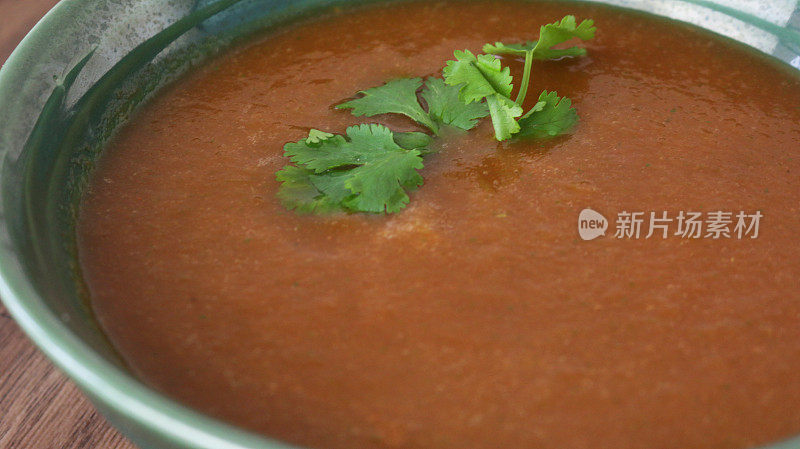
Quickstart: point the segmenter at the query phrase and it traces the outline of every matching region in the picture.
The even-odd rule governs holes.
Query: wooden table
[[[134,445],[125,439],[104,420],[74,385],[37,350],[13,321],[4,307],[0,304],[0,449],[135,449]],[[4,11],[0,18],[0,63],[4,62],[13,49],[25,34],[56,1],[52,0],[0,0],[0,11]]]

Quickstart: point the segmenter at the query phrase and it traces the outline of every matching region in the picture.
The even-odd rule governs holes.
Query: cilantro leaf
[[[389,213],[399,212],[410,200],[405,189],[413,190],[423,183],[423,179],[416,170],[423,168],[423,163],[419,151],[415,150],[385,153],[365,164],[350,171],[344,185],[356,195],[346,198],[343,204],[350,209],[361,211],[381,213],[385,211]]]
[[[371,125],[363,124],[347,128],[346,132],[349,142],[342,135],[336,135],[317,144],[308,144],[307,139],[296,142],[287,143],[284,147],[285,155],[293,162],[298,165],[302,165],[318,173],[334,168],[351,165],[361,165],[382,152],[391,151],[401,148],[395,143],[392,131],[385,126],[373,124]]]
[[[459,98],[459,87],[449,86],[440,79],[432,77],[425,81],[421,94],[428,106],[427,113],[418,101],[417,92],[423,85],[421,78],[401,79],[395,79],[381,86],[363,91],[364,95],[360,98],[343,103],[335,107],[342,109],[352,109],[352,114],[358,116],[365,115],[370,116],[387,113],[397,113],[405,115],[425,126],[438,135],[440,125],[449,125],[466,130],[473,128],[479,119],[489,114],[485,105],[480,104],[466,103]]]
[[[328,213],[342,209],[340,201],[324,193],[314,185],[312,178],[326,178],[322,175],[316,175],[313,171],[288,164],[276,173],[276,179],[282,183],[277,195],[285,207],[290,210],[294,210],[300,213]]]
[[[558,59],[566,57],[575,57],[582,56],[586,54],[585,48],[575,46],[564,49],[541,49],[533,53],[533,51],[539,41],[530,41],[522,44],[505,44],[501,42],[496,42],[493,44],[484,44],[483,51],[488,54],[499,55],[509,54],[520,56],[525,56],[527,52],[532,52],[533,59]]]
[[[431,77],[426,80],[421,96],[426,101],[429,114],[433,120],[440,124],[450,125],[465,130],[471,130],[477,123],[478,119],[485,117],[490,113],[485,104],[472,102],[468,104],[459,98],[460,87],[446,84],[442,79]]]
[[[577,27],[575,16],[571,15],[567,15],[559,21],[540,27],[540,33],[539,38],[532,50],[534,57],[540,57],[548,54],[552,47],[559,44],[576,37],[582,40],[588,40],[593,38],[596,30],[594,26],[594,21],[590,19],[584,20]]]
[[[505,44],[501,42],[496,42],[493,44],[486,43],[482,49],[485,53],[495,55],[503,55],[507,54],[519,56],[525,56],[526,52],[532,51],[537,41],[529,41],[522,44]]]
[[[346,198],[352,194],[350,190],[346,188],[345,183],[347,174],[347,170],[333,170],[322,174],[313,174],[309,176],[309,181],[320,193],[324,194],[326,199],[333,204],[337,205],[341,209],[340,203]]]
[[[423,153],[429,152],[429,147],[433,140],[429,135],[419,132],[399,132],[394,134],[394,140],[397,145],[407,150],[419,150]]]
[[[486,99],[489,113],[491,117],[495,131],[495,137],[499,140],[509,139],[511,135],[519,130],[515,117],[522,115],[522,109],[508,98],[513,88],[509,67],[502,67],[500,60],[491,55],[482,54],[477,57],[467,50],[454,52],[457,61],[449,61],[443,71],[445,84],[459,87],[459,97],[463,103],[470,103]]]
[[[500,61],[491,55],[481,54],[476,56],[468,50],[454,52],[455,61],[449,60],[443,70],[444,80],[446,84],[460,87],[459,95],[462,102],[469,103],[480,101],[489,95],[498,94],[507,97],[511,94],[513,78],[508,67],[503,68]]]
[[[315,143],[309,143],[309,139],[305,139],[295,142],[289,142],[284,145],[284,156],[289,157],[291,161],[298,165],[303,165],[317,173],[346,164],[351,159],[356,157],[357,153],[352,152],[343,152],[343,147],[346,143],[345,137],[339,135],[336,135],[323,141]],[[345,146],[344,150],[349,149]]]
[[[397,212],[410,201],[406,191],[416,189],[424,181],[417,171],[423,167],[420,151],[416,149],[407,150],[397,144],[393,133],[383,125],[371,124],[362,124],[348,128],[345,133],[347,137],[334,135],[316,143],[309,143],[309,138],[285,144],[285,153],[297,166],[286,166],[276,174],[276,179],[282,183],[278,196],[286,207],[301,212],[321,213],[344,209],[359,212]],[[430,137],[422,133],[407,133],[398,140],[410,142],[423,143],[421,136]]]
[[[402,114],[431,129],[434,133],[438,132],[438,127],[420,105],[418,101],[416,92],[422,85],[422,78],[402,78],[390,81],[381,86],[362,91],[362,97],[337,105],[336,108],[343,109],[352,109],[352,114],[356,116],[372,116],[389,113],[397,113]]]
[[[540,27],[539,39],[520,44],[506,44],[499,42],[484,45],[483,52],[495,55],[510,54],[524,57],[529,52],[534,59],[556,59],[569,56],[581,56],[586,54],[586,49],[577,46],[564,49],[553,49],[552,47],[573,38],[578,38],[582,40],[588,40],[593,38],[596,30],[593,20],[585,20],[576,26],[575,16],[567,15],[559,21]]]
[[[496,94],[486,97],[488,107],[491,115],[495,133],[495,138],[499,141],[507,140],[514,134],[520,131],[520,126],[515,118],[522,115],[523,109],[514,102],[506,97]]]
[[[571,99],[564,97],[558,97],[557,92],[549,92],[545,90],[540,95],[538,105],[518,121],[520,129],[518,137],[548,138],[563,134],[570,133],[578,121],[578,116],[576,111],[571,105]]]
[[[309,134],[305,142],[309,144],[314,144],[319,143],[330,138],[334,136],[333,134],[315,129],[312,128],[309,132]]]

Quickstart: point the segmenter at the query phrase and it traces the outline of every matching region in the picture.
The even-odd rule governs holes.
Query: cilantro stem
[[[518,95],[515,101],[517,105],[521,106],[525,99],[527,92],[530,80],[532,66],[533,56],[533,50],[529,51],[526,51],[525,62],[523,76]]]

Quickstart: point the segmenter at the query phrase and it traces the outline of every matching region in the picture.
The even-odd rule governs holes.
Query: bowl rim
[[[0,240],[0,300],[23,331],[48,358],[77,385],[115,426],[122,433],[136,443],[136,439],[120,427],[130,427],[107,416],[107,412],[134,422],[143,429],[172,444],[199,449],[298,449],[302,448],[247,431],[187,407],[146,385],[124,370],[102,357],[66,327],[59,317],[48,308],[26,274],[16,262],[15,248],[7,242]],[[6,85],[20,75],[26,59],[46,42],[40,37],[57,35],[60,29],[59,23],[68,19],[71,9],[82,8],[83,0],[61,0],[43,16],[14,49],[0,69],[0,93],[13,87]],[[759,449],[800,449],[800,435],[763,446]],[[674,0],[682,2],[720,6],[704,0]],[[0,149],[0,179],[7,151]],[[762,20],[736,10],[740,19],[744,14],[757,22]],[[0,227],[4,226],[5,214],[0,208]]]
[[[172,444],[199,449],[298,449],[294,446],[247,431],[187,407],[146,385],[121,368],[105,359],[73,333],[45,304],[26,274],[16,262],[16,251],[13,245],[3,241],[0,245],[0,300],[29,339],[88,396],[95,407],[100,407],[108,420],[107,411],[134,422],[145,430]],[[59,23],[69,19],[72,10],[83,7],[83,0],[61,0],[36,23],[15,48],[0,69],[0,91],[13,88],[8,83],[19,75],[26,62],[47,40],[40,37],[57,35],[60,29]],[[7,150],[0,149],[0,171],[6,163]],[[129,439],[131,435],[120,429],[124,422],[114,422],[112,417],[111,422]],[[0,209],[0,227],[5,225],[5,213]]]

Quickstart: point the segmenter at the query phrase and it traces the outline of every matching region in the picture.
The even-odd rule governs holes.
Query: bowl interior
[[[130,375],[92,318],[76,258],[74,223],[82,189],[104,144],[137,107],[161,87],[206,58],[258,31],[332,5],[357,3],[340,0],[64,0],[42,20],[17,49],[0,72],[0,182],[0,297],[33,340],[82,387],[109,419],[143,447],[207,448],[282,447],[286,445],[243,432],[184,408],[147,388]],[[800,11],[795,0],[753,1],[729,0],[722,5],[701,0],[610,0],[605,3],[628,7],[697,24],[775,57],[800,69]],[[775,447],[800,448],[800,438]]]

